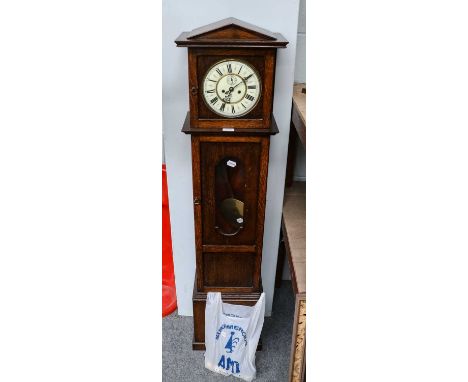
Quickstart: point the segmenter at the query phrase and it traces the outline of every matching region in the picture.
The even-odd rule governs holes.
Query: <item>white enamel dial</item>
[[[261,82],[257,71],[250,65],[243,61],[234,59],[218,61],[208,71],[204,79],[203,86],[203,97],[207,105],[212,111],[221,116],[230,118],[234,118],[242,116],[248,113],[256,106],[261,94]]]

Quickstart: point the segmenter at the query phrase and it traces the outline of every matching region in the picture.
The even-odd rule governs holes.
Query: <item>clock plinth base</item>
[[[196,284],[196,279],[193,294],[193,309],[194,331],[194,336],[192,346],[192,350],[205,350],[205,310],[207,294],[206,292],[198,292]],[[260,292],[228,292],[226,293],[222,292],[222,300],[226,303],[250,306],[255,305],[260,297],[263,290],[262,286],[260,286]],[[262,349],[261,338],[257,347],[257,351]]]

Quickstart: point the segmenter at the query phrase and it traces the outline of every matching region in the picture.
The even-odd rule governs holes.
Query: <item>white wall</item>
[[[296,56],[294,81],[298,83],[306,83],[306,0],[300,0],[299,16],[298,23]],[[305,181],[306,177],[306,155],[303,145],[298,139],[296,145],[296,161],[293,176],[294,180]]]
[[[306,0],[300,0],[299,16],[298,20],[297,39],[296,59],[295,66],[295,77],[294,75],[295,82],[302,83],[306,83]]]
[[[270,157],[262,270],[263,283],[266,294],[266,315],[271,314],[283,196],[284,183],[294,70],[299,0],[238,0],[234,2],[222,2],[218,0],[193,1],[187,0],[164,0],[163,5],[163,82],[163,113],[165,157],[168,173],[169,200],[170,204],[174,262],[179,315],[192,315],[192,296],[195,268],[195,256],[192,189],[190,137],[180,132],[187,111],[189,107],[188,98],[187,48],[177,48],[174,43],[175,38],[183,31],[187,31],[227,17],[234,17],[284,35],[289,42],[287,49],[278,49],[275,86],[274,115],[281,133],[271,138]]]

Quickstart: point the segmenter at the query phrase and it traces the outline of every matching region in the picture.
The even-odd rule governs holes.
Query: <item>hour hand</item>
[[[226,93],[223,99],[224,102],[230,102],[231,95],[229,91],[227,92]]]
[[[228,91],[226,91],[224,99],[225,102],[230,102],[231,94],[234,89],[234,87],[230,87]]]

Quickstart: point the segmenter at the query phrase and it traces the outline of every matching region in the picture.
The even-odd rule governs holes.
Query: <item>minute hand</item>
[[[244,79],[242,80],[246,82],[253,74],[253,73],[251,74],[245,78],[242,78]],[[233,87],[233,89],[243,83],[244,82],[239,82],[238,84]]]
[[[239,82],[239,83],[232,87],[227,91],[225,95],[225,99],[229,96],[236,87],[243,83],[244,82]],[[242,81],[247,81],[253,74],[251,74],[245,78],[241,78],[244,80]]]
[[[232,87],[228,90],[227,95],[229,95],[235,88],[241,84],[243,84],[243,82],[239,82],[239,83]],[[247,77],[248,78],[251,76]]]

